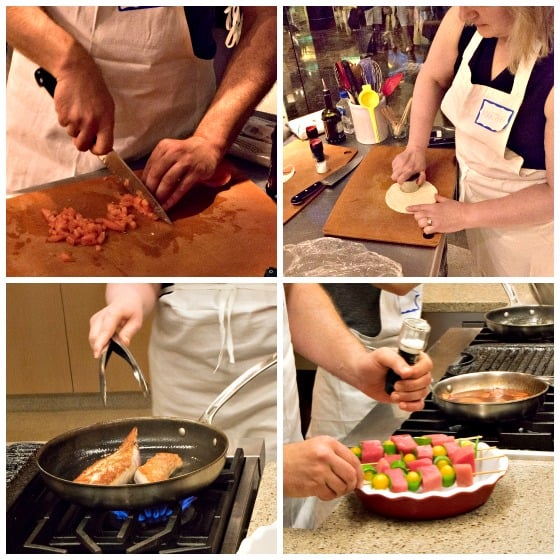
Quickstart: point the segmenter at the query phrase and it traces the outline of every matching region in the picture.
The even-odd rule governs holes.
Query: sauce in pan
[[[439,396],[443,399],[452,402],[467,404],[502,403],[524,399],[531,396],[530,392],[508,388],[491,388],[489,389],[479,389],[454,392],[444,392]]]

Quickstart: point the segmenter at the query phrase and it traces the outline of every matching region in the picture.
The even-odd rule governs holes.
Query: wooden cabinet
[[[94,393],[99,391],[98,361],[94,359],[88,342],[89,318],[104,305],[105,284],[87,284],[83,283],[59,284],[28,283],[24,284],[7,284],[6,289],[7,324],[6,328],[7,376],[7,395],[77,393]],[[118,355],[112,355],[107,370],[107,391],[138,391],[139,387],[132,375],[130,367]],[[149,372],[147,354],[151,322],[148,320],[131,344],[131,350],[149,380]]]

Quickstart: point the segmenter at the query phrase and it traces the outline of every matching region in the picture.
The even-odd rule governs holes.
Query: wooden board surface
[[[105,216],[106,204],[115,199],[115,192],[121,188],[113,178],[103,178],[79,180],[7,199],[7,276],[14,276],[248,276],[262,277],[270,266],[276,268],[276,204],[257,186],[234,170],[233,179],[227,188],[196,187],[169,213],[174,225],[139,219],[139,229],[125,233],[110,232],[100,252],[96,252],[94,247],[72,247],[64,243],[46,243],[47,225],[41,213],[42,207],[58,211],[71,206],[91,218]],[[75,262],[63,263],[58,257],[63,252],[69,253]]]
[[[413,216],[392,211],[386,204],[385,195],[391,184],[392,162],[395,156],[404,150],[401,146],[374,146],[353,174],[338,199],[322,230],[325,235],[364,240],[433,247],[439,243],[442,234],[436,234],[430,239],[425,239]],[[427,180],[434,184],[442,196],[453,198],[456,179],[455,150],[437,148],[427,150]]]
[[[324,174],[317,173],[314,159],[310,149],[308,141],[302,141],[298,139],[291,142],[283,149],[283,168],[293,166],[295,170],[294,176],[283,185],[283,220],[284,224],[297,214],[304,207],[311,202],[313,198],[300,205],[292,205],[289,200],[295,195],[314,183],[327,177],[350,161],[358,151],[353,148],[331,145],[324,142],[324,151],[329,168],[328,172]]]

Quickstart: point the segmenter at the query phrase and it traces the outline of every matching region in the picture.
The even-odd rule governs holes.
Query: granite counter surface
[[[494,309],[511,305],[507,296],[500,283],[425,283],[423,291],[423,312],[462,312],[485,313]],[[534,305],[538,304],[529,284],[513,284],[522,305]]]
[[[434,521],[404,521],[388,519],[368,511],[353,493],[343,498],[321,527],[313,530],[284,529],[284,553],[318,554],[339,553],[365,553],[388,554],[395,553],[472,554],[552,554],[554,550],[554,497],[553,488],[554,468],[552,460],[523,459],[510,459],[508,473],[498,482],[487,503],[470,512],[451,518]]]

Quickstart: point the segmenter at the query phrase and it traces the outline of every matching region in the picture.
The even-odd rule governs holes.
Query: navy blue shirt
[[[544,132],[546,120],[544,114],[544,104],[554,84],[554,56],[552,51],[548,56],[537,61],[531,73],[523,101],[515,118],[507,144],[507,147],[524,159],[523,167],[529,169],[545,170]],[[491,72],[493,57],[497,42],[496,38],[483,38],[469,63],[472,77],[472,83],[489,86],[501,91],[510,93],[513,85],[514,76],[507,68],[492,81]],[[473,26],[466,26],[461,35],[458,46],[459,51],[454,70],[456,74],[460,65],[464,51],[477,29]]]

